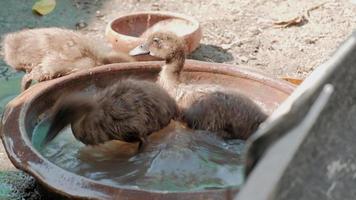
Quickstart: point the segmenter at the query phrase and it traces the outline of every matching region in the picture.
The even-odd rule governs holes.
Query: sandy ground
[[[120,14],[144,10],[157,10],[178,12],[193,16],[201,23],[203,30],[202,46],[193,54],[192,58],[214,62],[222,62],[247,65],[249,67],[260,70],[271,75],[304,78],[316,67],[325,61],[339,45],[343,41],[356,29],[356,4],[349,0],[291,0],[287,1],[283,0],[215,0],[211,1],[195,0],[184,0],[180,1],[170,0],[158,0],[154,1],[144,0],[113,0],[104,2],[103,7],[96,12],[96,16],[84,31],[90,34],[102,36],[106,23]],[[287,21],[299,17],[304,18],[299,25],[282,28],[273,24],[276,22]]]

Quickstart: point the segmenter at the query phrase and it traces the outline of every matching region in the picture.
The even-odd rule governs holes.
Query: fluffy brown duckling
[[[148,54],[165,60],[165,64],[163,65],[157,81],[163,88],[167,90],[172,97],[175,98],[180,108],[183,110],[189,107],[193,102],[206,94],[217,91],[226,91],[226,89],[214,84],[196,84],[192,83],[186,84],[183,80],[182,82],[181,73],[183,69],[185,61],[185,45],[184,40],[173,33],[169,32],[155,32],[148,37],[145,43],[137,47],[130,52],[131,56]]]
[[[143,55],[148,54],[152,56],[160,58],[165,60],[165,65],[162,66],[162,70],[159,74],[158,82],[163,88],[167,90],[172,97],[174,97],[180,106],[181,107],[185,107],[186,105],[187,98],[193,99],[192,93],[192,89],[194,89],[198,89],[193,85],[187,85],[181,81],[180,75],[184,65],[185,59],[185,45],[183,40],[173,33],[169,32],[155,32],[150,35],[147,39],[145,43],[137,47],[130,52],[130,56]],[[203,89],[203,87],[199,87],[199,89]],[[194,93],[198,92],[195,90]]]
[[[118,62],[124,62],[135,61],[132,57],[123,53],[113,51],[103,44],[98,42],[94,39],[75,31],[58,28],[41,28],[37,29],[29,29],[7,34],[4,39],[3,43],[4,53],[4,59],[6,63],[15,69],[26,72],[22,80],[21,88],[24,92],[31,84],[32,80],[40,82],[69,74],[78,70],[87,69],[100,65]]]
[[[256,131],[260,124],[266,120],[267,116],[252,100],[243,95],[234,93],[213,92],[202,97],[193,103],[183,114],[183,121],[187,123],[188,127],[195,129],[200,129],[215,132],[220,136],[226,139],[241,139],[245,140]]]
[[[54,112],[51,125],[44,142],[45,144],[52,140],[66,125],[71,124],[71,128],[75,138],[87,145],[95,145],[107,142],[113,140],[119,140],[127,142],[139,142],[139,150],[142,150],[147,141],[147,136],[154,132],[163,128],[169,124],[171,120],[177,116],[177,106],[175,102],[164,89],[152,82],[147,81],[131,80],[130,79],[120,81],[114,85],[89,97],[82,94],[73,94],[59,99],[54,107]]]
[[[150,35],[145,43],[137,47],[130,52],[130,55],[137,55],[148,54],[165,60],[165,64],[159,74],[158,83],[169,92],[171,96],[175,98],[182,112],[182,118],[191,128],[198,129],[208,130],[216,132],[225,138],[236,138],[245,139],[251,135],[257,128],[259,124],[265,120],[267,116],[253,101],[241,94],[236,93],[217,85],[209,84],[185,84],[181,79],[181,72],[183,68],[185,60],[185,47],[184,40],[173,33],[167,32],[157,32]]]

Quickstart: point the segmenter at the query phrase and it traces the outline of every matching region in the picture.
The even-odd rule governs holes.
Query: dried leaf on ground
[[[282,79],[287,81],[291,83],[296,85],[300,85],[303,81],[302,79],[293,78],[289,77],[282,77]]]
[[[32,10],[41,15],[46,15],[53,11],[56,5],[56,1],[54,0],[39,0],[33,5]]]
[[[274,25],[279,27],[286,28],[292,26],[299,26],[305,23],[306,21],[307,23],[307,20],[304,15],[300,16],[299,16],[292,19],[283,21],[275,22],[273,23]]]
[[[324,2],[320,4],[312,7],[310,8],[306,11],[306,15],[309,17],[310,16],[310,12],[320,8],[325,4],[328,2]]]

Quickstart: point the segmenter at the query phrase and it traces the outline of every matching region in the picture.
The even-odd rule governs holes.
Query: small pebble
[[[242,62],[246,62],[250,59],[248,57],[244,56],[240,56],[239,58]]]
[[[96,17],[100,18],[104,16],[104,14],[102,14],[98,9],[96,12]]]
[[[229,13],[232,15],[236,15],[240,13],[240,10],[236,9],[233,10]]]
[[[153,3],[152,6],[152,10],[155,11],[159,11],[160,9],[160,7],[158,3]]]
[[[232,47],[231,46],[230,44],[223,44],[221,45],[222,49],[227,50],[228,50]]]
[[[87,23],[85,23],[85,22],[81,20],[82,21],[77,22],[76,25],[76,29],[79,30],[84,28],[87,27]]]

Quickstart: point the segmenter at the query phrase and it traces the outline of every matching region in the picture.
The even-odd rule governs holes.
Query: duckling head
[[[132,50],[128,53],[132,56],[143,55],[148,55],[148,54],[155,57],[163,59],[168,60],[168,61],[175,58],[185,57],[185,44],[184,40],[175,34],[171,32],[157,32],[153,33],[147,38],[145,42]]]
[[[64,96],[59,99],[56,103],[53,110],[54,110],[51,119],[52,122],[44,140],[43,143],[45,145],[55,138],[61,130],[69,124],[75,123],[83,118],[95,108],[95,103],[91,99],[84,95],[78,94],[73,94],[75,95]]]

